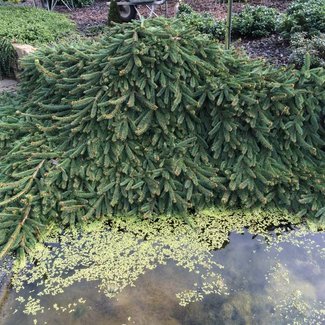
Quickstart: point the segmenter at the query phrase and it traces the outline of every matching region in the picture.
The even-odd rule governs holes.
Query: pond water
[[[99,246],[89,248],[83,238],[81,243],[80,234],[74,239],[69,238],[66,243],[67,250],[63,253],[61,248],[57,248],[58,253],[51,251],[57,258],[49,260],[49,255],[44,259],[48,264],[44,267],[51,278],[58,278],[46,288],[47,277],[38,276],[41,264],[31,267],[27,273],[21,276],[23,282],[10,290],[2,306],[1,317],[1,324],[6,325],[28,324],[115,325],[129,324],[148,325],[172,325],[261,324],[269,325],[294,324],[325,324],[325,254],[324,233],[292,231],[278,238],[254,236],[246,230],[242,233],[231,233],[228,243],[221,249],[211,249],[211,243],[195,243],[194,237],[185,232],[179,233],[171,245],[156,238],[143,239],[143,233],[135,235],[139,245],[134,247],[133,238],[125,238],[118,233],[108,239],[98,235]],[[69,263],[62,265],[53,261],[60,259],[66,261],[68,252],[74,256]],[[108,253],[101,259],[95,258],[99,247]],[[110,246],[120,246],[111,253],[107,252]],[[185,259],[182,250],[186,251],[193,250]],[[128,262],[119,264],[120,256]],[[64,290],[55,290],[56,285]],[[163,255],[159,255],[158,251],[164,251]],[[63,277],[67,282],[60,282]],[[24,282],[24,288],[20,287]]]

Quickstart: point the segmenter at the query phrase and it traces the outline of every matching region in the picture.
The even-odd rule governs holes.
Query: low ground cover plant
[[[13,42],[33,44],[33,45],[47,43],[56,41],[65,36],[74,32],[75,28],[74,23],[62,14],[47,11],[42,9],[31,7],[0,6],[0,37],[5,38]]]

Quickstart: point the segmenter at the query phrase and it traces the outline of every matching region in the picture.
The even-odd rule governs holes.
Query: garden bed
[[[106,24],[107,20],[108,10],[107,0],[96,0],[94,4],[90,6],[82,8],[77,8],[71,12],[66,7],[60,6],[57,7],[57,11],[68,14],[72,20],[74,20],[81,31],[88,27],[102,24]],[[219,19],[225,19],[227,14],[227,7],[226,3],[218,3],[214,0],[202,0],[198,1],[192,0],[185,0],[184,3],[190,4],[196,12],[209,12]],[[254,5],[262,5],[276,9],[281,12],[285,11],[288,5],[292,1],[266,0],[262,0],[260,1],[249,1],[249,4]],[[169,1],[168,10],[168,16],[170,17],[175,15],[175,1]],[[241,11],[245,5],[245,3],[239,3],[235,2],[233,7],[235,13]],[[158,9],[158,14],[164,14],[164,6]]]
[[[242,47],[253,58],[261,57],[277,65],[283,65],[288,63],[288,59],[291,52],[287,43],[282,42],[280,38],[276,36],[272,36],[255,40],[253,39],[238,40],[234,43],[236,47]],[[71,12],[66,7],[58,6],[57,11],[68,14],[72,20],[76,23],[80,31],[87,34],[91,29],[96,32],[96,28],[101,28],[107,24],[108,9],[107,0],[97,0],[94,4],[90,6],[82,8],[77,8]],[[222,20],[226,19],[227,11],[227,3],[218,3],[214,0],[204,0],[200,1],[186,0],[184,2],[191,5],[196,12],[207,12],[211,14],[216,18]],[[276,9],[280,12],[284,12],[292,1],[266,0],[259,1],[250,1],[249,4],[254,5],[262,5]],[[167,16],[171,17],[175,15],[175,7],[176,1],[169,1],[167,8]],[[234,12],[237,13],[243,9],[246,3],[234,2]],[[165,6],[157,7],[157,13],[161,15],[165,15]],[[146,10],[144,6],[140,6],[139,10],[145,14]]]

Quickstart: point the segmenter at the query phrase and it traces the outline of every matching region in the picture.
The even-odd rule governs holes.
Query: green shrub
[[[241,13],[233,15],[233,24],[232,31],[235,36],[248,37],[261,37],[268,36],[275,32],[278,18],[279,14],[275,9],[262,6],[253,6],[247,5]]]
[[[108,24],[111,25],[114,23],[121,23],[122,21],[120,17],[118,5],[116,0],[112,0],[110,4],[108,15]]]
[[[319,116],[325,104],[324,91],[325,73],[323,69],[309,69],[308,62],[300,71],[289,68],[278,69],[262,61],[253,61],[234,50],[226,51],[221,45],[188,28],[178,21],[158,18],[114,26],[99,42],[67,46],[60,45],[45,48],[24,59],[21,88],[14,104],[4,103],[0,110],[0,204],[2,250],[0,257],[11,248],[28,249],[34,245],[43,229],[51,222],[70,224],[112,215],[135,215],[148,217],[160,214],[180,214],[198,210],[203,207],[223,204],[234,207],[246,207],[272,205],[287,208],[300,214],[320,217],[325,215],[325,178],[324,171],[325,153],[321,148],[324,144],[324,132],[319,125]]]
[[[294,63],[297,67],[301,67],[304,63],[305,58],[307,53],[309,53],[311,57],[311,67],[321,67],[325,68],[325,34],[323,33],[317,36],[314,36],[311,38],[308,37],[307,33],[295,33],[291,38],[291,47],[293,51],[289,58],[290,62]]]
[[[4,38],[0,38],[0,78],[9,77],[13,77],[14,75],[14,71],[16,64],[17,61],[15,49],[13,47],[11,43],[8,39]]]
[[[289,7],[286,14],[283,17],[279,29],[282,33],[285,38],[289,39],[293,33],[300,32],[306,32],[310,36],[319,34],[320,32],[325,33],[325,0],[297,0],[292,3]]]
[[[225,36],[225,22],[216,20],[211,14],[207,13],[201,13],[195,12],[189,5],[183,4],[179,8],[179,13],[178,11],[177,16],[184,25],[188,28],[193,28],[201,33],[205,34],[214,39],[223,40]]]
[[[52,42],[56,41],[64,36],[72,33],[75,29],[75,25],[64,15],[47,11],[42,9],[27,7],[4,6],[0,8],[0,37],[4,37],[12,41],[20,43],[36,44]]]
[[[179,6],[177,14],[179,15],[180,14],[189,14],[194,13],[194,12],[193,8],[189,5],[184,3],[181,3]]]
[[[74,7],[80,7],[78,8],[89,6],[93,4],[94,2],[94,0],[71,0],[73,4]]]

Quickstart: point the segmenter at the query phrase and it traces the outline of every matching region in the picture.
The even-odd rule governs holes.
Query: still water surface
[[[211,325],[224,324],[228,325],[255,324],[267,325],[296,324],[325,324],[325,258],[324,233],[312,233],[304,235],[297,240],[288,239],[270,246],[260,237],[254,238],[250,233],[239,234],[235,233],[230,235],[230,242],[222,249],[210,252],[212,260],[224,266],[224,269],[218,269],[228,288],[226,293],[202,294],[200,301],[189,302],[182,307],[176,293],[199,289],[202,279],[200,273],[190,272],[171,259],[164,265],[159,265],[151,270],[147,270],[136,279],[134,287],[128,286],[113,298],[109,298],[99,291],[97,281],[81,281],[73,284],[62,293],[54,296],[50,295],[42,298],[43,312],[33,316],[23,313],[21,305],[16,298],[38,288],[31,283],[18,294],[12,289],[2,307],[1,324],[6,325],[30,324],[99,325],[118,325],[127,324],[150,325]],[[74,306],[72,301],[78,302]]]

